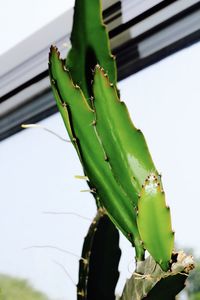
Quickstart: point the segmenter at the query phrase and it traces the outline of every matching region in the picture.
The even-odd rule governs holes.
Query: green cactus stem
[[[100,66],[96,66],[95,71],[93,88],[94,96],[94,106],[96,114],[96,126],[98,134],[102,142],[102,144],[106,152],[114,175],[116,179],[121,185],[126,192],[134,206],[137,206],[138,195],[140,192],[144,181],[152,170],[156,173],[155,167],[152,160],[146,143],[143,135],[141,131],[135,128],[131,120],[125,103],[120,101],[116,88],[110,82],[104,71]]]
[[[75,4],[73,26],[71,36],[71,41],[72,47],[66,59],[65,65],[69,70],[73,79],[74,83],[80,86],[88,102],[92,95],[91,82],[93,79],[93,71],[96,64],[100,64],[105,69],[109,76],[110,80],[115,85],[117,81],[117,71],[114,57],[111,53],[108,34],[102,18],[102,9],[100,0],[76,0]]]
[[[82,253],[82,258],[79,263],[79,282],[77,286],[77,299],[80,300],[115,300],[115,289],[119,276],[118,266],[121,254],[121,251],[119,247],[119,233],[114,224],[110,221],[108,217],[103,210],[100,209],[97,214],[92,223],[84,240],[83,248]]]
[[[165,195],[160,186],[160,182],[157,176],[152,173],[146,180],[141,192],[138,203],[138,212],[137,221],[138,227],[144,246],[164,271],[168,271],[171,258],[172,251],[174,246],[174,233],[172,232],[170,212],[168,207],[166,207],[165,199]]]
[[[130,279],[128,279],[125,285],[122,295],[119,300],[128,300],[132,299],[137,300],[175,300],[176,295],[184,288],[186,280],[190,271],[194,268],[194,262],[192,256],[188,256],[183,252],[182,251],[173,254],[171,266],[171,272],[164,272],[151,256],[150,256],[144,261],[139,264],[137,270]]]
[[[78,154],[83,166],[85,174],[87,175],[90,181],[90,186],[92,186],[94,193],[98,195],[100,203],[106,210],[112,220],[125,235],[134,245],[136,249],[136,254],[138,261],[144,258],[144,251],[140,242],[140,238],[137,227],[136,218],[136,212],[126,194],[119,184],[118,184],[113,176],[109,162],[104,158],[107,156],[97,135],[94,124],[95,117],[93,109],[88,104],[81,90],[78,86],[74,85],[69,72],[65,67],[62,60],[60,58],[56,48],[52,46],[49,61],[50,62],[49,67],[53,92],[59,108],[64,119],[64,122],[74,145],[77,150]]]

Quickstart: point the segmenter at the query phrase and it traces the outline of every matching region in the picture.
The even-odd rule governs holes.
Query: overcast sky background
[[[80,255],[83,238],[87,231],[90,221],[73,215],[44,215],[43,211],[60,211],[73,212],[91,219],[95,213],[94,199],[87,193],[79,193],[88,186],[82,181],[75,179],[73,175],[82,174],[81,166],[72,145],[62,142],[53,136],[38,129],[28,129],[2,142],[0,146],[0,174],[1,190],[0,213],[0,234],[1,238],[0,253],[0,272],[18,276],[29,279],[34,286],[45,292],[55,300],[74,300],[76,288],[64,271],[54,261],[64,266],[74,281],[77,282],[78,266],[78,258],[50,248],[22,250],[33,245],[50,245],[59,247]],[[200,255],[200,236],[198,232],[200,225],[199,183],[200,177],[200,139],[199,135],[200,121],[200,103],[199,99],[200,91],[199,82],[200,62],[199,58],[200,44],[196,44],[120,82],[121,97],[127,104],[135,125],[143,131],[158,170],[162,173],[168,203],[171,209],[173,227],[176,233],[176,242],[179,247],[192,247]],[[4,52],[66,10],[68,5],[72,6],[73,1],[59,0],[59,7],[55,1],[40,0],[18,1],[7,1],[2,4],[0,0],[0,28],[4,28],[1,34],[0,55]],[[132,250],[129,244],[122,238],[125,256],[120,266],[123,271],[122,283],[130,273],[133,256]],[[67,137],[60,115],[56,114],[40,123],[65,137]]]

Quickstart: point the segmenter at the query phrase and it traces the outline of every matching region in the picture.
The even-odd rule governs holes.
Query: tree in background
[[[25,280],[13,277],[6,275],[0,275],[0,300],[48,300],[47,296],[46,296],[42,293],[36,290]]]
[[[188,296],[188,300],[200,300],[200,258],[195,258],[195,268],[190,274],[190,275],[188,279],[188,283],[186,287],[186,291]]]

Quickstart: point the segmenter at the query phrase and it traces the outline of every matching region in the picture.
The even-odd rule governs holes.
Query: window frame
[[[165,1],[151,0],[151,5],[148,1],[148,7],[145,6],[147,2],[140,1],[140,5],[136,5],[134,1],[123,0],[123,1],[110,0],[103,2],[104,8],[103,14],[105,22],[108,26],[111,43],[112,52],[116,55],[118,70],[118,79],[121,80],[149,66],[174,53],[199,41],[200,39],[200,3],[196,0],[187,1],[183,0],[173,1],[175,0]],[[73,9],[71,9],[13,48],[0,57],[0,141],[23,129],[19,126],[23,123],[35,123],[57,112],[57,108],[52,94],[48,77],[48,55],[50,44],[55,43],[58,47],[62,56],[65,57],[70,47],[69,41],[73,17]]]

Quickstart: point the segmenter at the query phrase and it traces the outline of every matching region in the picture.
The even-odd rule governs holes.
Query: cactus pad
[[[184,288],[187,277],[190,271],[194,268],[194,264],[192,256],[187,256],[181,251],[177,253],[174,253],[173,257],[172,266],[172,270],[165,273],[150,255],[144,262],[140,262],[136,272],[132,276],[130,279],[128,279],[125,286],[120,300],[171,300],[175,300],[175,296]]]
[[[159,178],[153,173],[148,176],[142,189],[138,203],[138,212],[137,221],[138,227],[144,246],[153,257],[157,263],[159,263],[163,270],[166,271],[169,269],[169,264],[171,257],[172,252],[174,245],[174,233],[172,233],[170,212],[168,207],[166,207],[165,199],[165,195],[161,188]]]
[[[121,250],[119,248],[119,235],[118,231],[114,225],[109,219],[107,215],[101,210],[99,210],[90,227],[87,235],[85,238],[83,246],[82,255],[83,259],[80,260],[79,275],[79,282],[77,286],[77,292],[78,300],[94,300],[92,299],[101,300],[115,300],[115,288],[118,280],[119,274],[118,267],[121,254]]]

